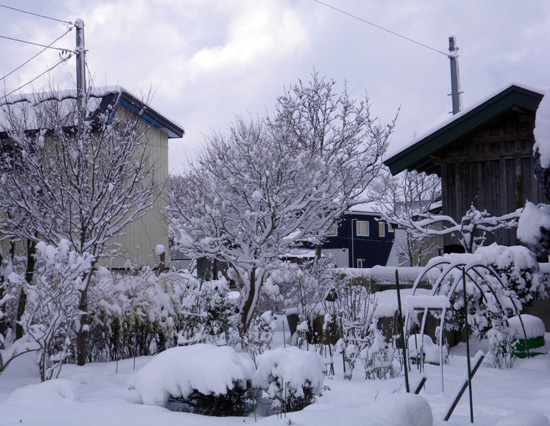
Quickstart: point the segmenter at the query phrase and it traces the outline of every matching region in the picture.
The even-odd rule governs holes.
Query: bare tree
[[[334,83],[320,79],[315,72],[311,82],[306,85],[300,82],[277,101],[277,115],[264,123],[237,119],[226,134],[216,133],[210,138],[208,147],[196,165],[184,176],[175,180],[171,192],[171,221],[174,240],[184,250],[193,256],[220,260],[229,264],[236,280],[243,284],[240,334],[244,336],[251,322],[262,287],[274,259],[287,255],[293,247],[304,243],[319,244],[333,221],[356,202],[380,169],[380,159],[394,124],[383,126],[371,117],[366,102],[357,103],[350,99],[345,89],[340,95],[334,91]]]
[[[80,255],[88,254],[94,257],[93,266],[101,257],[114,255],[113,238],[122,234],[128,224],[144,215],[153,205],[164,182],[155,181],[154,176],[157,165],[148,162],[149,144],[148,125],[140,118],[146,103],[133,104],[134,114],[116,106],[120,92],[106,92],[90,89],[82,107],[78,106],[75,91],[41,93],[12,100],[2,106],[4,120],[2,125],[5,136],[0,179],[0,233],[29,241],[32,247],[40,239],[53,246],[60,240],[69,240],[71,249]],[[86,363],[86,345],[88,330],[88,289],[92,282],[93,270],[84,277],[79,299],[80,318],[76,341],[78,365]],[[24,302],[24,291],[21,296]]]
[[[420,265],[427,255],[435,249],[436,244],[434,236],[427,233],[415,232],[414,228],[408,224],[440,208],[441,198],[441,179],[436,175],[429,175],[422,173],[405,171],[396,176],[392,176],[388,169],[383,169],[373,185],[371,195],[376,201],[377,209],[385,220],[394,224],[400,223],[406,237],[402,239],[395,238],[394,244],[398,244],[398,253],[406,260],[407,266],[415,266]]]

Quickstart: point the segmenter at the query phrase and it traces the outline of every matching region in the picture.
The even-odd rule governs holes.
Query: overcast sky
[[[451,109],[449,60],[445,55],[399,38],[310,0],[0,0],[2,4],[69,21],[84,19],[88,66],[96,86],[120,85],[137,94],[151,90],[154,95],[151,104],[156,110],[185,128],[186,136],[170,141],[170,170],[180,173],[204,143],[204,136],[215,130],[226,128],[236,115],[263,115],[272,109],[277,96],[298,79],[308,80],[314,66],[319,73],[342,82],[345,78],[354,96],[361,98],[367,93],[374,113],[384,122],[390,121],[401,106],[397,127],[390,144],[391,153],[447,118]],[[464,108],[515,81],[550,88],[550,1],[546,0],[322,0],[326,3],[446,53],[450,34],[457,37]],[[65,24],[0,8],[0,35],[48,44],[67,30]],[[50,50],[2,81],[5,90],[15,89],[59,62],[58,52]],[[1,75],[6,75],[41,49],[0,38]],[[47,75],[56,85],[72,86],[74,79],[74,58]],[[54,45],[74,49],[75,35],[74,30]],[[48,79],[42,78],[33,83],[34,91],[48,85]]]

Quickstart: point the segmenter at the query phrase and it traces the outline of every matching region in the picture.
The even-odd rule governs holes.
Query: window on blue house
[[[384,222],[380,222],[378,223],[379,233],[379,237],[384,237],[385,235],[385,224]]]
[[[369,236],[369,221],[357,221],[356,224],[356,235],[359,236]]]

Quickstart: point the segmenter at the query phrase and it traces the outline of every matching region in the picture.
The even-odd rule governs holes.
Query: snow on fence
[[[419,275],[424,271],[425,267],[398,267],[380,266],[378,265],[371,268],[357,269],[359,268],[338,268],[338,272],[358,283],[367,287],[372,291],[378,291],[385,290],[389,287],[395,287],[395,271],[399,270],[400,284],[402,288],[412,287]],[[437,275],[428,273],[422,279],[419,285],[421,287],[428,287],[430,280],[437,278]]]

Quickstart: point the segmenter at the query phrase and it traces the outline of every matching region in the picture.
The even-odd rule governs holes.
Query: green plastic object
[[[544,336],[537,336],[527,340],[530,356],[532,357],[547,353],[544,349],[545,345],[545,341]],[[515,340],[514,349],[514,356],[522,359],[527,357],[527,346],[525,340],[519,338]]]

